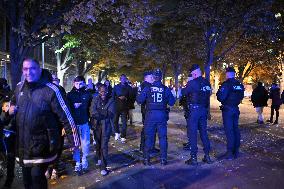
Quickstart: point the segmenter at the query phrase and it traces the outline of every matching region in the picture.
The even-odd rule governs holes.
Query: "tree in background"
[[[28,55],[34,47],[46,41],[50,38],[67,32],[71,32],[71,27],[75,25],[79,22],[90,24],[95,24],[102,14],[105,13],[116,22],[120,22],[123,28],[120,36],[111,36],[113,41],[129,41],[135,38],[142,39],[147,36],[145,32],[145,28],[151,18],[150,16],[143,16],[150,11],[147,5],[147,1],[140,2],[132,1],[122,2],[124,1],[102,0],[85,0],[81,1],[73,0],[52,0],[48,1],[36,0],[0,0],[0,9],[10,22],[10,35],[9,39],[10,43],[10,56],[11,68],[12,88],[15,88],[16,84],[20,81],[21,75],[21,64],[24,58]]]

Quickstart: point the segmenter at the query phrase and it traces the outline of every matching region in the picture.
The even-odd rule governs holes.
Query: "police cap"
[[[156,77],[162,77],[162,71],[160,69],[156,69],[153,71],[153,75]]]
[[[234,72],[235,74],[235,69],[232,67],[228,67],[226,70],[226,72]]]
[[[192,72],[198,69],[200,69],[199,65],[197,64],[193,64],[190,69],[189,71]]]

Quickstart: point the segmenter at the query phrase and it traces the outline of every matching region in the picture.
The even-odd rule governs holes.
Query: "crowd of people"
[[[94,84],[90,78],[86,83],[84,76],[75,77],[72,90],[66,93],[63,87],[59,85],[60,80],[45,69],[41,69],[38,61],[27,57],[23,62],[22,69],[24,80],[18,84],[14,92],[11,92],[6,79],[0,78],[0,93],[2,109],[0,120],[1,153],[7,160],[7,174],[4,187],[11,188],[14,177],[15,159],[22,168],[23,176],[23,184],[26,189],[44,189],[48,187],[47,178],[58,178],[58,166],[63,147],[65,136],[73,153],[74,167],[74,175],[79,176],[89,171],[88,157],[90,150],[91,138],[95,146],[96,154],[96,165],[100,167],[100,174],[104,176],[109,175],[108,164],[108,144],[111,136],[114,136],[114,140],[123,143],[127,142],[127,129],[128,119],[133,124],[133,111],[135,102],[141,105],[142,123],[140,150],[143,154],[143,162],[145,166],[151,165],[151,154],[160,152],[160,162],[162,166],[167,165],[167,151],[168,147],[167,132],[167,124],[170,109],[175,103],[176,99],[171,90],[161,82],[163,74],[160,69],[144,72],[144,80],[139,89],[131,84],[125,74],[120,75],[120,83],[112,87],[110,81],[106,80],[104,84],[100,83]],[[187,140],[183,148],[190,151],[190,158],[184,163],[192,165],[198,165],[197,131],[199,131],[201,140],[203,144],[204,156],[202,161],[209,164],[213,162],[210,156],[211,147],[207,132],[207,120],[210,97],[212,90],[210,83],[202,76],[202,72],[198,64],[193,64],[189,72],[188,82],[184,88],[180,90],[180,104],[184,109],[184,115],[187,122]],[[238,123],[240,112],[238,106],[244,97],[244,86],[235,77],[235,70],[229,66],[226,71],[226,80],[220,87],[217,93],[217,99],[223,104],[220,108],[222,112],[223,123],[227,139],[227,151],[224,158],[231,160],[239,156],[240,140],[240,134]],[[263,87],[262,83],[258,83],[257,88],[253,91],[251,99],[258,114],[257,123],[264,124],[264,119],[262,115],[263,107],[267,106],[267,99],[272,98],[270,123],[278,124],[280,106],[284,100],[284,92],[281,97],[279,87],[274,83],[269,92]],[[155,146],[157,133],[159,141],[159,150]],[[273,123],[274,110],[277,117]],[[119,122],[120,118],[122,123],[121,128]]]

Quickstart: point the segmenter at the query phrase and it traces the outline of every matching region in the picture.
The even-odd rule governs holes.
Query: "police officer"
[[[244,87],[239,81],[235,79],[235,72],[234,68],[230,67],[229,66],[226,70],[226,81],[222,83],[217,93],[217,97],[218,101],[220,101],[222,105],[221,107],[224,127],[227,139],[227,151],[225,155],[225,159],[231,160],[235,157],[236,159],[239,153],[240,141],[240,134],[238,126],[239,115],[240,113],[238,106],[243,98],[244,98]]]
[[[203,160],[206,163],[212,163],[209,155],[210,149],[210,144],[207,133],[207,111],[209,107],[209,103],[211,92],[211,87],[210,83],[206,79],[202,77],[202,73],[200,68],[198,64],[193,64],[190,70],[191,74],[192,74],[193,80],[189,81],[187,86],[183,92],[187,97],[188,106],[189,110],[189,116],[188,114],[187,124],[189,127],[190,144],[191,152],[191,158],[185,162],[186,164],[197,165],[197,154],[198,150],[197,145],[197,130],[199,130],[200,135],[204,148],[204,152],[205,154]]]
[[[167,162],[167,122],[168,118],[167,105],[173,106],[175,102],[175,99],[170,90],[170,89],[161,83],[162,75],[162,71],[158,69],[153,72],[154,80],[155,80],[152,86],[145,87],[142,91],[141,94],[137,96],[137,101],[140,105],[146,102],[146,108],[145,123],[144,128],[146,139],[145,143],[144,158],[144,165],[150,165],[150,151],[153,145],[155,134],[156,129],[159,137],[159,142],[161,154],[161,164],[166,166]]]
[[[141,85],[140,88],[140,92],[139,90],[140,94],[142,90],[146,87],[151,87],[151,86],[153,82],[153,78],[152,71],[146,71],[144,74],[144,81]],[[140,151],[144,152],[145,142],[145,136],[144,127],[143,127],[141,132],[140,149]],[[141,104],[141,108],[142,120],[143,125],[144,126],[146,110],[146,104],[145,102]],[[155,145],[155,140],[154,143]]]
[[[188,81],[185,87],[185,88],[183,88],[181,93],[182,93],[182,96],[181,97],[179,103],[181,107],[182,105],[184,112],[184,116],[187,122],[187,136],[188,138],[187,142],[183,144],[183,149],[186,150],[190,150],[190,134],[189,136],[190,131],[190,127],[189,127],[187,119],[188,119],[189,112],[187,100],[187,96],[185,95],[183,95],[184,94],[183,90],[184,91],[189,84],[189,81],[193,80],[192,75],[190,72],[188,76]]]

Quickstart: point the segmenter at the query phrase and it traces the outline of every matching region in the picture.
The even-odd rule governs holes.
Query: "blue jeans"
[[[238,124],[240,112],[238,107],[224,107],[224,109],[222,111],[223,123],[227,140],[227,151],[230,152],[234,153],[238,151],[240,146],[240,132],[238,126]]]
[[[203,144],[203,149],[205,154],[208,155],[210,151],[210,143],[207,132],[207,108],[203,107],[196,107],[194,108],[190,108],[188,120],[187,118],[187,125],[189,126],[189,130],[188,134],[190,139],[191,155],[192,156],[196,156],[198,151],[197,142],[197,130],[199,130],[200,137]]]
[[[82,163],[82,167],[83,169],[87,169],[88,168],[88,164],[87,157],[89,153],[90,139],[90,128],[88,124],[89,123],[84,123],[86,124],[78,125],[77,125],[79,132],[81,144],[82,155],[82,159],[81,160],[80,149],[75,149],[74,153],[73,154],[73,159],[74,159],[76,163],[75,167],[75,171],[77,171],[81,170],[81,161]]]

